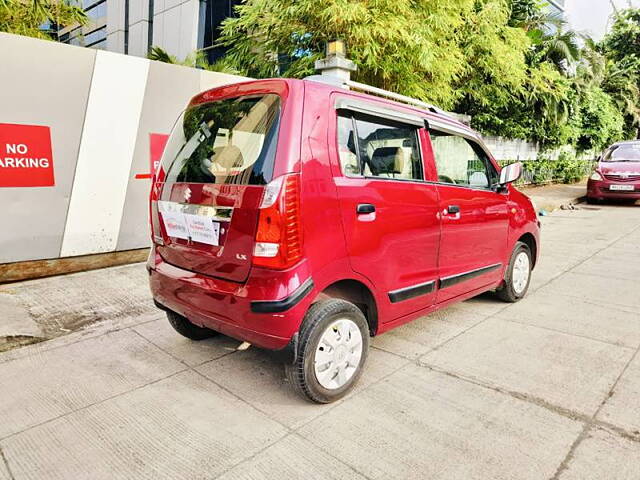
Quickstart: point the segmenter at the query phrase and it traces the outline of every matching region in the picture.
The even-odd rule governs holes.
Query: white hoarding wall
[[[191,97],[205,89],[246,80],[241,77],[154,62],[140,58],[0,33],[0,63],[5,74],[0,81],[0,245],[0,264],[137,249],[149,246],[148,219],[148,199],[152,161],[158,158],[174,122]]]

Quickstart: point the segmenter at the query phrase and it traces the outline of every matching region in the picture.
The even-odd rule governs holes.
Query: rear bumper
[[[611,181],[599,181],[589,179],[587,186],[587,194],[588,198],[601,200],[606,199],[640,199],[640,183],[636,182],[627,182],[627,183]],[[629,187],[633,187],[633,191],[618,191],[609,189],[611,185],[623,185]]]
[[[284,349],[284,355],[288,356],[287,347],[294,344],[295,335],[313,298],[314,285],[303,262],[289,271],[275,272],[254,268],[247,282],[240,284],[202,275],[176,267],[167,263],[152,249],[147,265],[152,295],[159,308],[171,310],[184,316],[195,324],[209,328],[242,341],[246,341],[259,347],[274,350]]]

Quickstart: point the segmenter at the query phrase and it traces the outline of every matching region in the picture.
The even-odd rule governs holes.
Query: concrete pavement
[[[15,318],[26,315],[38,335],[56,338],[0,354],[0,479],[130,478],[169,479],[353,478],[527,479],[640,479],[640,315],[640,206],[585,206],[576,211],[558,211],[543,219],[542,255],[527,299],[510,306],[487,294],[428,316],[374,339],[369,364],[355,392],[336,404],[320,406],[308,403],[293,395],[284,378],[282,366],[261,350],[235,351],[239,342],[223,337],[193,343],[175,334],[147,297],[144,267],[140,264],[10,285],[0,288],[0,305]]]
[[[525,186],[519,188],[527,195],[534,200],[539,210],[553,211],[564,205],[576,204],[582,201],[586,198],[587,188],[587,180],[585,179],[580,182],[572,184],[551,184],[539,186]]]

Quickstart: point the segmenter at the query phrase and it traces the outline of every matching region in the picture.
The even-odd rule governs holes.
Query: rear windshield
[[[232,98],[191,107],[184,112],[174,127],[162,158],[162,165],[167,173],[166,182],[171,184],[179,182],[254,185],[266,184],[271,180],[276,149],[280,107],[279,97],[273,93],[260,96]]]
[[[634,143],[632,144],[626,144],[613,146],[604,154],[602,161],[607,162],[622,162],[626,161],[633,162],[640,162],[640,143]]]

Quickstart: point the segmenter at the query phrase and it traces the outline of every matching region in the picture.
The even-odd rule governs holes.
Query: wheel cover
[[[512,274],[512,286],[516,294],[521,294],[525,289],[528,283],[530,274],[530,262],[529,255],[523,251],[518,253],[514,262]]]
[[[331,390],[341,388],[351,379],[358,369],[362,358],[363,346],[362,334],[354,321],[346,318],[340,318],[333,322],[322,334],[315,352],[314,361],[314,372],[317,380],[322,387]]]

